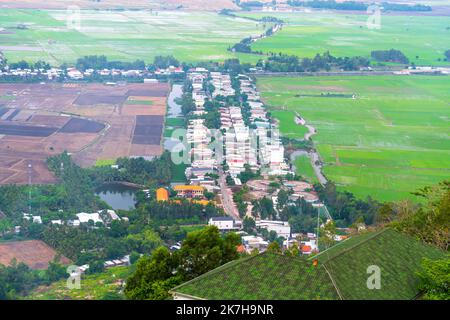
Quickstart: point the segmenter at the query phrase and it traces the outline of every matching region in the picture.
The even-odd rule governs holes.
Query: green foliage
[[[127,247],[131,250],[142,253],[150,253],[158,247],[162,245],[162,242],[158,234],[150,228],[146,228],[142,232],[135,234],[131,234],[126,237]]]
[[[137,263],[135,272],[127,281],[125,293],[129,299],[143,299],[160,300],[169,298],[168,290],[185,281],[194,278],[227,262],[238,258],[238,254],[236,248],[240,241],[239,236],[231,233],[222,238],[216,226],[207,228],[189,233],[180,250],[172,253],[166,247],[161,247],[152,252],[152,256],[145,256],[139,259]]]
[[[417,209],[409,210],[403,210],[400,215],[394,212],[396,220],[391,224],[395,229],[419,239],[423,242],[437,246],[444,250],[449,250],[450,228],[450,181],[445,181],[437,185],[430,187],[426,187],[415,193],[426,200],[426,203],[422,205]]]
[[[252,215],[255,217],[260,217],[260,219],[274,219],[276,215],[276,210],[275,212],[273,201],[270,199],[265,197],[259,200],[255,200],[251,203],[253,204]]]
[[[323,200],[328,207],[333,218],[338,226],[348,226],[354,223],[359,217],[363,217],[366,224],[373,224],[377,213],[380,206],[379,202],[369,197],[365,200],[357,199],[351,192],[341,192],[336,190],[336,185],[332,182],[328,182],[323,188],[320,184],[315,186],[321,200]]]
[[[422,266],[423,270],[417,273],[419,277],[420,281],[419,289],[423,292],[424,296],[423,297],[428,300],[450,300],[450,256],[445,257],[447,258],[436,260],[432,260],[425,258],[422,262]]]
[[[371,54],[372,58],[373,58],[378,61],[387,62],[393,62],[397,63],[408,64],[409,60],[400,50],[396,50],[392,49],[390,50],[380,50],[372,51]]]
[[[145,62],[141,60],[136,60],[133,62],[111,61],[108,61],[107,57],[103,55],[99,56],[94,55],[90,56],[86,56],[82,58],[77,59],[77,61],[75,65],[78,70],[84,71],[87,69],[101,70],[104,69],[112,69],[133,70],[141,70],[145,69]]]
[[[33,271],[27,266],[23,263],[17,263],[14,259],[10,266],[4,266],[0,264],[0,300],[18,299],[19,295],[24,294],[40,281],[37,273]]]
[[[173,282],[178,282],[179,277],[173,275],[173,271],[177,266],[178,262],[176,256],[171,254],[169,250],[165,247],[161,247],[156,249],[151,256],[145,256],[138,260],[135,272],[128,278],[125,290],[125,294],[129,299],[138,300],[143,300],[147,299],[154,300],[162,300],[168,298],[168,293],[167,292],[170,287],[166,287]]]
[[[236,247],[240,242],[239,236],[233,233],[228,233],[223,239],[220,235],[219,230],[215,227],[209,227],[201,230],[189,233],[183,243],[180,252],[181,262],[179,272],[185,279],[192,279],[227,262],[238,258]]]

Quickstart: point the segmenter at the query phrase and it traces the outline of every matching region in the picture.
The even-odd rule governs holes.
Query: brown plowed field
[[[49,264],[56,256],[56,251],[41,241],[35,240],[28,241],[17,241],[2,243],[0,243],[0,264],[9,265],[14,258],[18,263],[22,262],[33,269],[47,269]],[[61,255],[60,263],[67,265],[71,263],[69,259]]]
[[[115,159],[119,157],[138,156],[151,157],[160,155],[163,151],[161,146],[162,132],[166,110],[166,97],[169,92],[169,85],[164,83],[150,84],[131,84],[116,86],[108,86],[101,84],[0,84],[0,95],[11,95],[15,97],[5,102],[4,108],[14,109],[18,111],[12,120],[0,119],[0,184],[14,183],[23,184],[28,183],[28,164],[32,163],[32,183],[54,183],[56,180],[52,173],[48,171],[45,162],[48,156],[59,154],[65,150],[72,154],[74,159],[79,165],[86,166],[94,165],[98,159]],[[140,124],[136,130],[136,119],[142,117],[150,117],[152,129],[146,128],[146,123]]]

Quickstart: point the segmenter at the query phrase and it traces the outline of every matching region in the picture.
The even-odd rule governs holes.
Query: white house
[[[220,231],[224,231],[235,230],[236,228],[235,222],[233,218],[228,216],[224,216],[222,217],[213,217],[209,219],[208,225],[212,226],[216,226]]]
[[[95,224],[98,222],[103,223],[103,221],[100,216],[99,213],[86,213],[82,212],[75,215],[77,216],[80,223],[88,223],[91,219]]]
[[[275,231],[276,232],[278,236],[283,237],[287,240],[291,235],[291,228],[288,222],[286,221],[261,220],[256,220],[256,227],[259,228],[265,229],[269,232],[271,231]]]

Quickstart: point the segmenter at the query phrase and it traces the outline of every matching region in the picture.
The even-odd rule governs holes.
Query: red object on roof
[[[306,245],[302,247],[302,252],[304,253],[311,252],[312,248],[309,246]]]
[[[240,244],[242,245],[238,245],[237,248],[237,252],[239,253],[243,253],[245,252],[245,248],[244,245]]]

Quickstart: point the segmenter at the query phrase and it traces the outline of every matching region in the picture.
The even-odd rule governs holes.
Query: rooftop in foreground
[[[270,253],[265,253],[233,261],[179,286],[171,290],[176,298],[222,300],[298,300],[361,299],[365,300],[376,299],[414,299],[419,295],[416,273],[420,268],[422,258],[438,259],[446,254],[437,248],[425,245],[412,238],[391,229],[384,229],[377,232],[356,236],[333,247],[308,260],[301,257],[293,257]],[[368,266],[378,266],[381,271],[381,289],[371,289],[367,288],[367,279],[373,273],[368,273]],[[316,257],[319,261],[318,266],[313,266],[313,261]]]

